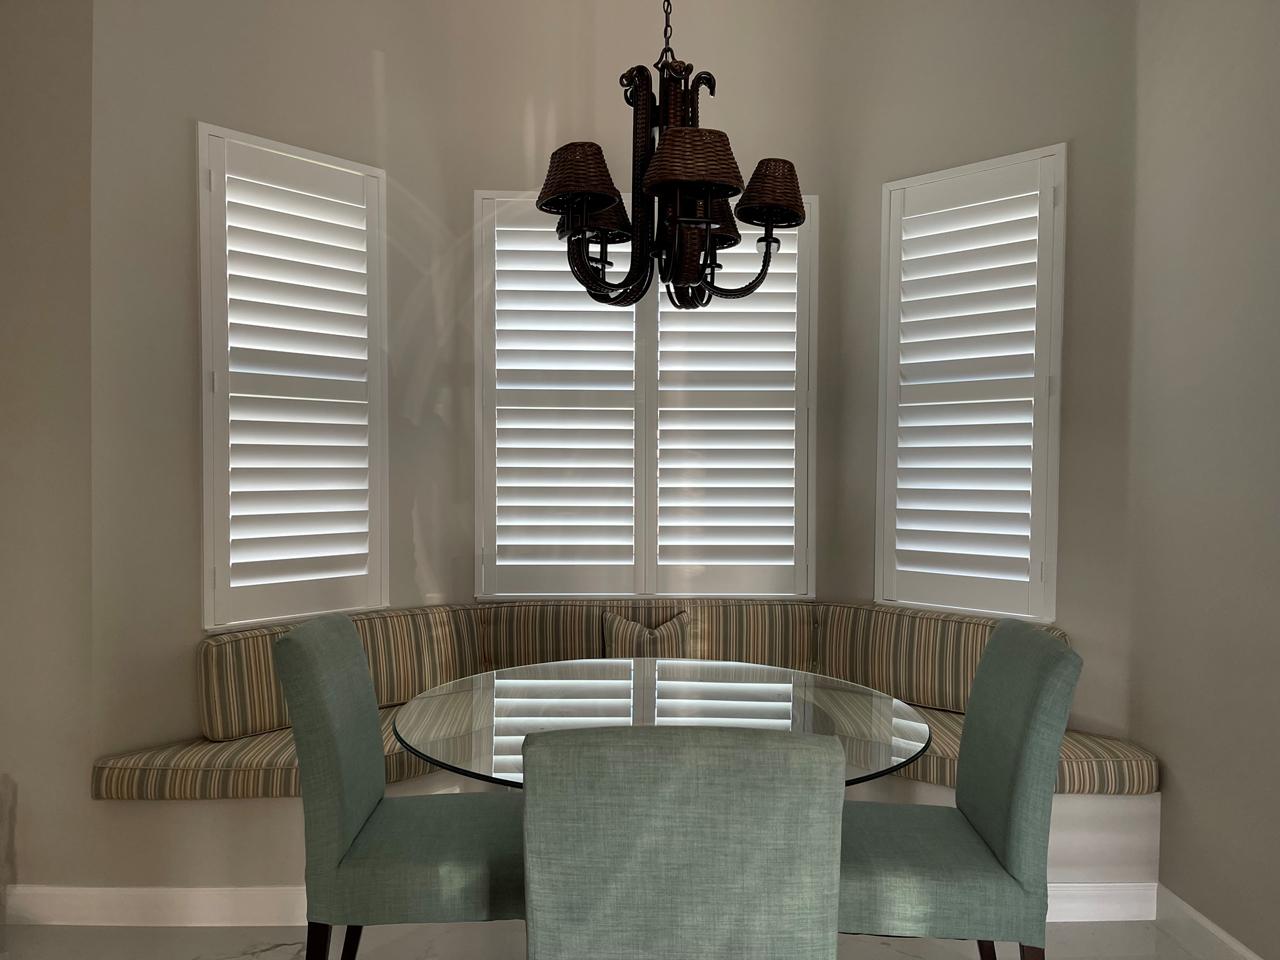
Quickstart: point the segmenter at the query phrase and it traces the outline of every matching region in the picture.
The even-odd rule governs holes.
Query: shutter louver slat
[[[294,215],[229,201],[226,205],[226,220],[227,226],[274,235],[287,240],[304,241],[348,251],[362,252],[367,249],[364,229],[302,216]]]
[[[212,621],[219,624],[377,605],[383,599],[381,552],[382,498],[380,358],[372,361],[375,329],[372,311],[381,309],[380,272],[380,176],[291,154],[282,149],[210,133],[203,142],[215,177],[206,219],[217,293],[214,368],[225,390],[216,409],[222,489],[214,494],[221,514],[213,518],[222,538]]]
[[[564,591],[582,583],[584,592],[630,592],[635,561],[635,348],[634,311],[601,307],[582,290],[565,265],[564,243],[556,238],[553,220],[537,213],[526,200],[499,204],[494,231],[494,400],[492,444],[494,455],[493,567],[486,572],[494,592],[527,592],[539,578],[530,568],[545,568],[547,576],[561,576]],[[611,275],[629,268],[629,246],[610,247]]]
[[[1031,591],[1040,589],[1038,516],[1040,446],[1045,442],[1043,313],[1047,243],[1042,166],[1053,160],[1038,158],[934,180],[924,179],[891,190],[888,324],[890,405],[886,420],[885,489],[881,558],[885,600],[1012,613],[1035,613],[1040,602]]]
[[[238,253],[268,257],[278,260],[348,271],[364,271],[367,266],[367,256],[364,251],[351,249],[284,236],[279,234],[232,226],[227,229],[227,248],[229,253]]]

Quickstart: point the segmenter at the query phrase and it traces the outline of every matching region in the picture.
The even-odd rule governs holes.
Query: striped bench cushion
[[[365,646],[379,706],[398,705],[430,687],[481,671],[480,640],[484,610],[473,605],[443,605],[353,614],[351,618]],[[286,728],[290,721],[270,652],[275,638],[292,628],[293,624],[279,625],[207,637],[201,643],[197,657],[203,734],[211,741],[229,740]]]
[[[1140,795],[1159,791],[1159,764],[1155,755],[1128,741],[1068,729],[1062,744],[1056,788],[1057,793],[1072,794]],[[960,743],[964,720],[963,714],[921,707],[916,708],[930,725],[933,740],[923,756],[896,774],[905,778],[955,788]]]
[[[92,774],[92,796],[96,799],[142,800],[198,800],[295,797],[300,795],[298,762],[291,729],[284,729],[227,741],[193,740],[106,757],[95,762]],[[379,710],[388,783],[422,776],[435,768],[405,751],[394,736],[392,725],[398,706]]]
[[[821,604],[817,646],[817,672],[886,691],[905,701],[943,710],[963,712],[967,706],[969,690],[988,639],[999,619],[867,603],[845,604]],[[1054,626],[1043,628],[1069,644],[1066,634]]]

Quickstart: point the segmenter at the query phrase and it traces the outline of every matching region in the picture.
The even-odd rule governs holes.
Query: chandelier
[[[745,188],[726,133],[699,126],[699,98],[702,90],[715,96],[716,78],[706,70],[694,74],[690,63],[677,59],[671,46],[671,0],[664,0],[664,45],[656,64],[658,90],[655,96],[650,69],[639,64],[620,77],[625,102],[632,110],[632,202],[630,218],[609,172],[601,147],[595,142],[570,142],[553,151],[537,208],[558,217],[557,236],[567,242],[567,260],[574,277],[597,303],[629,308],[646,296],[656,273],[674,307],[690,309],[706,306],[713,296],[734,299],[747,296],[759,288],[780,245],[774,229],[797,227],[805,221],[805,211],[794,165],[785,159],[761,159]],[[726,288],[716,283],[717,253],[742,241],[733,213],[742,222],[764,229],[757,246],[763,260],[757,275],[742,287]],[[625,276],[615,281],[607,277],[609,245],[632,242],[630,264]],[[733,211],[729,205],[733,197],[739,198]]]

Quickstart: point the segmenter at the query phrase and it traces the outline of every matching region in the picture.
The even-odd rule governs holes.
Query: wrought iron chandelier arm
[[[652,282],[653,259],[646,254],[642,262],[645,268],[636,282],[613,282],[606,279],[592,267],[587,255],[587,241],[583,238],[576,238],[569,241],[568,260],[573,275],[595,301],[603,304],[621,307],[633,305],[641,300]],[[628,280],[631,273],[629,269]]]
[[[755,292],[762,284],[766,278],[771,261],[773,247],[771,243],[763,253],[762,265],[756,277],[743,286],[736,288],[723,288],[704,278],[700,286],[716,296],[727,299],[737,299],[745,297]]]
[[[588,295],[598,303],[616,307],[629,307],[639,302],[646,294],[651,283],[653,271],[652,260],[647,260],[649,266],[642,280],[628,288],[625,292],[617,296],[596,293],[588,290]]]
[[[695,127],[700,126],[700,112],[699,99],[700,89],[705,87],[709,96],[715,97],[716,83],[714,75],[707,71],[701,71],[694,75],[690,83],[687,106],[688,120],[689,125]]]
[[[604,275],[603,267],[598,270],[592,265],[589,254],[589,245],[591,241],[584,235],[569,238],[567,248],[568,264],[575,279],[590,292],[596,292],[611,296],[629,287],[626,280],[619,282],[609,281]]]

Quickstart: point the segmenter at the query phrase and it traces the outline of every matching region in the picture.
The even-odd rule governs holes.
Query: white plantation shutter
[[[878,591],[880,600],[1004,613],[1043,619],[1052,618],[1057,450],[1056,400],[1050,390],[1058,349],[1063,255],[1061,198],[1065,157],[1061,147],[886,185],[883,390]]]
[[[809,221],[802,229],[781,231],[782,248],[761,291],[695,311],[671,310],[657,288],[633,309],[615,309],[595,303],[572,277],[553,218],[538,211],[527,196],[478,196],[477,211],[478,422],[483,426],[477,449],[477,591],[478,595],[558,594],[811,594],[809,484],[809,381],[816,203],[808,199]],[[720,285],[738,287],[753,277],[761,260],[754,244],[762,231],[744,227],[741,246],[721,253]],[[629,267],[629,244],[608,251],[615,279]]]
[[[491,300],[482,334],[488,341],[484,351],[483,452],[486,459],[482,475],[493,478],[477,497],[486,509],[479,519],[483,532],[482,593],[629,593],[635,591],[635,467],[636,399],[634,310],[597,305],[576,282],[566,266],[565,245],[555,234],[555,219],[538,211],[529,200],[485,200],[480,222]],[[629,266],[628,246],[609,250],[619,275]]]
[[[807,546],[808,334],[808,270],[812,260],[806,248],[814,213],[803,228],[778,231],[781,245],[763,285],[746,299],[715,299],[707,308],[691,311],[673,308],[664,291],[659,295],[657,398],[657,593],[746,594],[803,594],[809,591]],[[742,243],[719,254],[721,287],[738,287],[755,276],[761,260],[755,244],[763,231],[741,224]]]
[[[382,223],[383,175],[379,171],[201,124],[203,324],[207,388],[205,410],[205,479],[206,625],[210,627],[331,610],[364,608],[385,604],[385,435]]]

